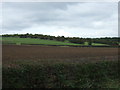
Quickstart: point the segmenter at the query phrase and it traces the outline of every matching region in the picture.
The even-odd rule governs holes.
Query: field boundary
[[[89,46],[91,45],[54,45],[42,44],[26,44],[22,43],[19,45],[35,45],[40,46],[38,45],[42,46],[40,45],[44,46],[42,45],[47,46],[59,46],[63,47],[61,46],[65,47],[63,46],[70,47],[112,47],[119,48],[120,46],[113,46],[101,45],[103,46],[95,45],[91,46],[93,45]],[[2,44],[5,45],[18,45],[15,43],[8,43],[10,44],[6,43],[8,44]]]

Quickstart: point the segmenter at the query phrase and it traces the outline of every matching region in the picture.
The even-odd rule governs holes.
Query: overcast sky
[[[118,3],[116,2],[111,2],[101,3],[103,2],[97,3],[72,3],[74,2],[68,3],[63,3],[55,2],[57,3],[50,2],[46,3],[40,2],[15,2],[17,3],[13,2],[9,3],[7,2],[2,4],[3,8],[2,7],[3,13],[3,23],[0,22],[1,25],[2,23],[2,34],[12,34],[19,33],[19,34],[23,33],[27,33],[51,35],[58,36],[58,35],[62,36],[81,37],[113,37],[118,36]]]

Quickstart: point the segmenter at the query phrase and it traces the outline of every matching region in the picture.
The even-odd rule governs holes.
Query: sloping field
[[[81,44],[76,44],[72,43],[64,42],[52,40],[36,39],[34,38],[24,38],[10,37],[2,37],[2,40],[3,44],[19,44],[17,45],[22,44],[37,44],[50,45],[79,45]]]
[[[85,44],[80,44],[70,43],[70,42],[66,40],[65,42],[53,40],[48,40],[33,38],[25,38],[11,37],[3,37],[1,38],[0,36],[0,40],[1,40],[3,44],[8,44],[21,45],[21,44],[28,45],[58,45],[69,46],[73,45],[71,46],[88,46],[88,42],[83,43]],[[99,43],[92,43],[93,46],[108,46],[110,45]]]

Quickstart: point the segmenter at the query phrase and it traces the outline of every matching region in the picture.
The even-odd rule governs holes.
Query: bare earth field
[[[44,63],[46,62],[47,63],[64,62],[76,63],[89,61],[90,62],[98,61],[103,60],[118,60],[118,48],[108,48],[92,47],[62,47],[46,46],[39,46],[35,45],[37,46],[27,45],[26,46],[20,45],[3,45],[2,48],[2,56],[3,64],[5,63],[9,63],[13,61],[25,60],[29,61],[31,60],[38,61]]]

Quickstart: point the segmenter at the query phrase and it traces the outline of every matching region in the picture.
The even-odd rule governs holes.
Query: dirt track
[[[7,60],[32,60],[49,59],[76,59],[92,57],[113,57],[118,55],[118,48],[100,48],[94,47],[96,48],[90,47],[92,48],[88,47],[83,47],[85,48],[79,47],[60,47],[44,46],[27,46],[7,45],[3,45],[2,48],[2,58],[3,62]]]

